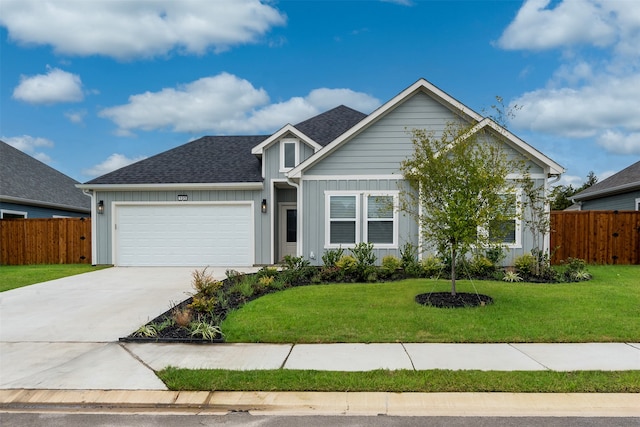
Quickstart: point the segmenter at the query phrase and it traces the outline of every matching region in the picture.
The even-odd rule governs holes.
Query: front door
[[[295,203],[281,203],[279,206],[279,260],[281,260],[287,255],[296,256],[297,246],[297,207]]]

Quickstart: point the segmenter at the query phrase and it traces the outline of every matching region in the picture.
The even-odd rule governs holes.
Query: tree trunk
[[[456,251],[454,246],[452,244],[451,251],[451,285],[452,283],[451,291],[451,295],[454,296],[456,295]]]

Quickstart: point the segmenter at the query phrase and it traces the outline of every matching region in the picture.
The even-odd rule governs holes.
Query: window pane
[[[296,166],[295,163],[295,152],[296,144],[294,143],[284,143],[284,167],[287,168],[292,168]]]
[[[330,224],[330,244],[351,244],[355,243],[356,229],[355,225],[355,221],[332,221]]]
[[[297,242],[297,209],[287,209],[286,214],[286,242]]]
[[[330,219],[343,218],[356,218],[356,196],[330,196]]]
[[[368,238],[369,243],[389,244],[393,244],[393,221],[369,221],[367,226]]]
[[[367,204],[368,218],[393,218],[393,196],[368,196],[367,200]]]
[[[498,243],[516,243],[516,224],[515,220],[508,220],[506,221],[492,221],[489,232],[489,238],[491,242]]]

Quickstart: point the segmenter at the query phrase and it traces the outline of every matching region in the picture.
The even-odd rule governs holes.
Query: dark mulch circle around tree
[[[420,294],[415,297],[415,301],[420,304],[441,308],[453,308],[474,307],[487,305],[493,303],[493,299],[487,295],[471,293],[458,293],[455,295],[451,295],[451,292],[435,292],[429,293]]]

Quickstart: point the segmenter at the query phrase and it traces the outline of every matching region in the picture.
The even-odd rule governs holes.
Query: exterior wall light
[[[104,201],[102,200],[100,200],[97,205],[97,213],[100,214],[104,214]]]
[[[264,213],[262,214],[267,213],[267,201],[266,199],[262,199],[261,206],[261,212]]]

